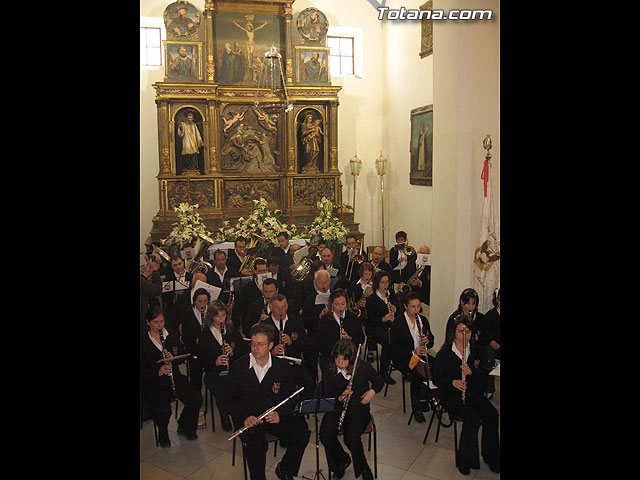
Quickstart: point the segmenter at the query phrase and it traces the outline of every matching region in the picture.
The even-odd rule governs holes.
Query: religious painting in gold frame
[[[296,82],[300,84],[319,85],[330,85],[329,61],[330,47],[308,46],[301,46],[295,45],[295,55],[296,59],[295,66],[295,74]]]
[[[179,41],[171,41],[167,40],[163,42],[165,54],[165,80],[179,82],[199,82],[203,80],[202,56],[203,42]]]
[[[433,144],[433,105],[422,106],[411,110],[410,165],[410,184],[432,186]]]
[[[427,15],[423,15],[421,22],[421,45],[419,54],[421,59],[433,53],[433,22],[431,18],[427,18]],[[420,6],[420,10],[432,10],[432,0],[429,0],[424,4]]]

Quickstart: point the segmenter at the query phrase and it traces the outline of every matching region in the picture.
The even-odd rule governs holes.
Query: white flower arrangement
[[[188,203],[180,203],[174,210],[178,216],[178,221],[173,224],[173,229],[163,241],[163,245],[166,246],[167,253],[175,254],[186,246],[190,246],[193,241],[196,240],[199,234],[204,234],[210,236],[211,232],[207,230],[205,225],[201,221],[199,213],[196,211],[199,206],[198,204],[192,205]]]
[[[277,235],[281,232],[287,232],[292,240],[296,235],[297,229],[294,224],[289,225],[285,224],[280,221],[282,211],[278,209],[271,211],[267,209],[268,203],[266,199],[260,197],[260,200],[253,200],[253,206],[250,214],[248,218],[240,217],[235,226],[230,226],[228,221],[224,221],[217,235],[217,240],[224,241],[233,241],[239,236],[243,236],[249,241],[252,233],[259,235],[264,238],[273,245],[277,245]]]
[[[307,226],[303,234],[304,238],[310,238],[310,243],[317,244],[321,241],[325,242],[328,248],[334,249],[340,244],[346,243],[346,237],[348,230],[338,218],[333,216],[333,212],[339,208],[339,205],[335,205],[325,197],[316,203],[319,212],[311,224]]]

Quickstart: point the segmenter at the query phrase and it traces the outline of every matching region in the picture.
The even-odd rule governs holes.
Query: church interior
[[[197,204],[198,217],[218,242],[234,241],[218,236],[224,227],[248,216],[258,200],[266,199],[267,208],[281,213],[280,221],[301,231],[315,219],[322,197],[334,203],[336,220],[356,236],[369,255],[373,246],[382,246],[387,259],[399,231],[406,232],[406,243],[429,254],[430,286],[428,303],[421,302],[421,314],[427,318],[436,341],[429,352],[435,354],[445,340],[447,319],[458,306],[461,292],[474,286],[474,257],[483,225],[487,176],[496,225],[500,224],[500,0],[195,0],[189,1],[141,0],[140,135],[140,255],[166,240],[178,219],[177,210],[182,203]],[[409,480],[491,479],[500,477],[484,463],[465,476],[455,467],[454,428],[438,428],[437,419],[423,443],[432,412],[425,412],[426,422],[414,422],[404,404],[409,386],[396,371],[395,382],[376,395],[370,406],[376,424],[375,449],[363,435],[366,456],[378,479]],[[247,479],[240,450],[235,451],[216,413],[201,414],[197,441],[188,441],[178,434],[174,403],[169,426],[171,449],[157,446],[153,421],[140,422],[140,479]],[[392,14],[413,9],[491,11],[490,19],[423,20]],[[313,420],[307,420],[312,432],[297,478],[317,478]],[[276,466],[286,448],[270,442],[266,458],[266,479],[277,479]],[[143,29],[158,29],[155,53],[143,52]],[[500,378],[498,373],[490,402],[500,413]],[[323,477],[330,478],[322,445],[318,453]],[[349,467],[342,478],[349,480],[357,478]],[[346,248],[344,244],[336,247],[336,257]],[[477,311],[487,313],[485,302]]]

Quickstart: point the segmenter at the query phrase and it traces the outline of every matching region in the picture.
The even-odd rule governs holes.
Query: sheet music
[[[419,253],[417,254],[416,265],[418,266],[422,265],[429,266],[431,265],[431,254],[427,254]]]
[[[500,376],[500,364],[498,364],[489,374],[489,375]]]
[[[326,292],[328,293],[317,293],[315,301],[315,305],[320,305],[320,304],[328,306],[329,300],[330,292]]]
[[[308,246],[304,246],[304,247],[295,252],[293,256],[295,264],[296,263],[298,263],[305,257],[309,254],[309,250]]]
[[[211,285],[200,280],[198,280],[195,284],[193,289],[191,293],[191,300],[193,304],[193,300],[194,292],[199,288],[203,288],[207,290],[211,296],[211,301],[218,299],[218,297],[222,289],[218,287]]]

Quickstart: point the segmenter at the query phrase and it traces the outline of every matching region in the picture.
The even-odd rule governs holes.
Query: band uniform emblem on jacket
[[[272,388],[272,390],[274,394],[278,394],[280,390],[280,382],[274,382]]]

